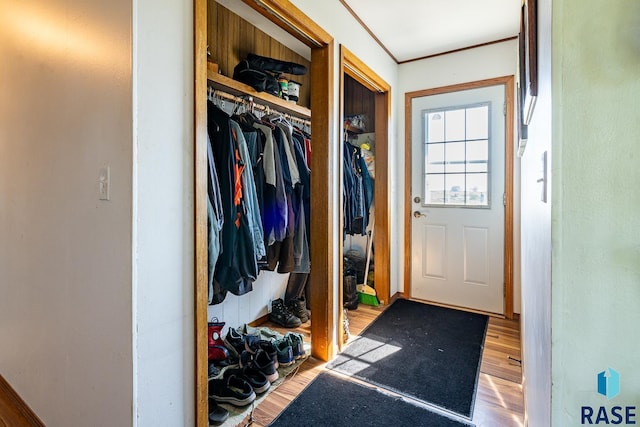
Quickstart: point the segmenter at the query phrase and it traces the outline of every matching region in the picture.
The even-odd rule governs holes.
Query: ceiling
[[[517,36],[519,31],[522,0],[392,0],[340,0],[368,29],[390,55],[398,62],[402,62],[498,41]]]

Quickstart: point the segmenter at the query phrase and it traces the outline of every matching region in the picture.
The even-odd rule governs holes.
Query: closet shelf
[[[344,124],[344,130],[346,130],[348,132],[355,134],[361,134],[364,132],[363,130],[352,126],[348,124]]]
[[[291,114],[293,116],[305,119],[311,119],[311,110],[305,107],[293,103],[264,92],[258,92],[251,87],[245,84],[218,73],[216,69],[215,64],[207,63],[207,75],[212,87],[237,96],[248,95],[253,97],[255,102],[268,106],[280,112]]]

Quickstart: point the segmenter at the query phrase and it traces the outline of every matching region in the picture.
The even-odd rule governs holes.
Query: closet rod
[[[251,95],[237,96],[223,91],[219,89],[215,89],[209,86],[209,90],[213,92],[213,96],[231,101],[235,104],[243,104],[249,109],[258,109],[268,114],[272,112],[279,114],[286,118],[288,121],[297,123],[311,128],[311,121],[294,116],[288,113],[282,112],[275,108],[255,102]]]

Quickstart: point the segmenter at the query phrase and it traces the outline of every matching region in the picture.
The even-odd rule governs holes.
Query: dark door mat
[[[343,379],[329,373],[323,372],[310,383],[285,409],[269,426],[288,427],[348,426],[353,427],[425,426],[434,427],[473,427],[473,425],[441,415],[397,397],[383,393],[371,387],[358,384],[352,381]]]
[[[327,367],[370,383],[444,409],[471,419],[473,410],[483,347],[489,316],[399,299],[388,308],[353,342],[346,347]]]

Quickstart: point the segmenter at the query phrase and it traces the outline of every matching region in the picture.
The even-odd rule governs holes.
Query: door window
[[[425,205],[436,206],[490,207],[489,192],[489,144],[490,140],[489,123],[490,112],[488,103],[445,109],[423,111],[424,133],[424,175],[423,198]]]

